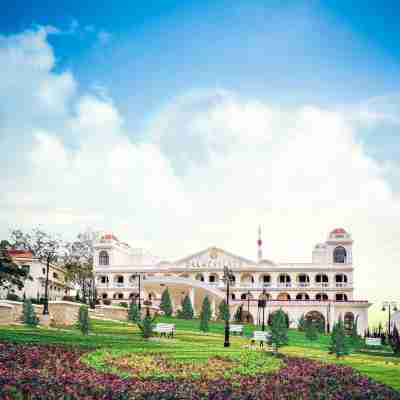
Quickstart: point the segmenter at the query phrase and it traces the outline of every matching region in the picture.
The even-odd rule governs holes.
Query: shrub
[[[35,327],[39,324],[39,319],[35,313],[31,300],[27,299],[26,299],[23,304],[23,323],[31,327]]]
[[[13,293],[7,293],[6,299],[12,301],[21,301],[21,299],[17,294]]]
[[[107,306],[111,305],[111,300],[109,299],[103,299],[103,304],[105,305],[109,305]]]
[[[281,309],[273,313],[270,330],[271,330],[271,337],[270,341],[274,346],[277,352],[277,350],[288,343],[288,330],[285,313]]]
[[[163,311],[166,316],[172,316],[173,311],[172,306],[172,304],[168,288],[166,288],[163,292],[162,294],[160,306],[161,311]]]
[[[78,328],[84,335],[88,335],[90,329],[90,325],[89,310],[87,306],[83,305],[79,307],[79,312],[77,324]]]
[[[305,336],[308,340],[313,341],[317,340],[318,338],[318,331],[317,324],[313,321],[307,321],[305,331]]]
[[[304,315],[304,313],[300,318],[298,322],[298,330],[304,332],[306,331],[307,325],[307,321]]]
[[[219,305],[219,310],[218,319],[221,320],[226,321],[230,319],[230,313],[229,308],[225,300],[222,300]]]
[[[145,317],[141,320],[138,321],[137,324],[142,333],[143,337],[143,338],[147,339],[151,337],[153,334],[153,325],[156,318],[156,315],[153,316],[155,317],[151,317],[150,313],[149,308],[147,308]]]
[[[128,313],[128,321],[134,322],[136,323],[140,321],[140,315],[137,303],[131,302],[129,306]]]
[[[202,307],[200,315],[200,330],[204,332],[208,332],[209,330],[209,321],[211,318],[211,310],[210,303],[207,296],[205,296],[202,305]]]
[[[397,328],[396,324],[395,324],[391,334],[389,340],[390,345],[393,351],[396,356],[400,356],[400,337],[399,332]]]
[[[193,319],[194,313],[192,304],[189,296],[187,295],[186,295],[182,303],[182,309],[180,313],[179,312],[179,317],[183,319]]]
[[[343,322],[341,318],[339,318],[338,322],[334,324],[331,336],[331,340],[329,349],[332,354],[336,354],[337,358],[341,357],[341,356],[349,354],[349,347],[346,339],[344,326]]]
[[[128,303],[126,302],[120,302],[119,305],[121,307],[128,308]]]

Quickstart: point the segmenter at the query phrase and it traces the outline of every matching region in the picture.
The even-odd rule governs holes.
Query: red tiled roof
[[[347,234],[347,232],[342,228],[337,228],[331,231],[331,235],[342,234]]]
[[[8,250],[8,254],[12,257],[27,258],[32,258],[33,254],[29,251],[23,250]]]

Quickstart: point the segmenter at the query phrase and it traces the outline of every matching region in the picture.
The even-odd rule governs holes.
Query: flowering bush
[[[212,379],[177,379],[149,380],[138,378],[122,378],[109,373],[101,373],[83,364],[79,359],[85,351],[57,346],[15,345],[10,343],[0,343],[0,399],[5,400],[25,399],[34,400],[62,399],[67,400],[77,399],[94,400],[126,400],[130,399],[147,400],[170,400],[174,399],[193,400],[211,399],[216,400],[242,400],[246,399],[279,400],[287,399],[300,400],[322,399],[337,400],[367,399],[376,400],[400,400],[400,394],[391,389],[376,383],[356,373],[349,367],[319,363],[305,359],[295,358],[284,359],[285,366],[276,373],[268,374],[262,373],[256,376],[244,376],[232,380],[224,378]]]

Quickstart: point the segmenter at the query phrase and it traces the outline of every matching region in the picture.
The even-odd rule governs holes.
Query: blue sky
[[[355,236],[355,253],[363,269],[358,269],[359,295],[366,297],[377,286],[395,296],[398,291],[400,255],[396,238],[400,237],[400,92],[399,3],[394,1],[145,1],[107,2],[95,1],[4,1],[0,20],[0,145],[11,150],[0,159],[0,233],[3,237],[16,224],[27,228],[39,222],[70,235],[88,227],[112,231],[128,243],[143,244],[162,256],[177,258],[214,244],[250,258],[255,256],[256,227],[261,224],[265,233],[266,256],[275,260],[308,261],[315,241],[323,241],[330,230],[341,225]],[[383,266],[398,278],[387,282],[380,273]],[[379,282],[368,279],[379,274]]]

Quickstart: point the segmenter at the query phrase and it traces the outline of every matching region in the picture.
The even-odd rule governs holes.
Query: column
[[[211,316],[213,319],[216,315],[216,301],[214,295],[211,299]]]
[[[195,314],[196,314],[195,305],[195,289],[192,287],[189,292],[189,297]]]

